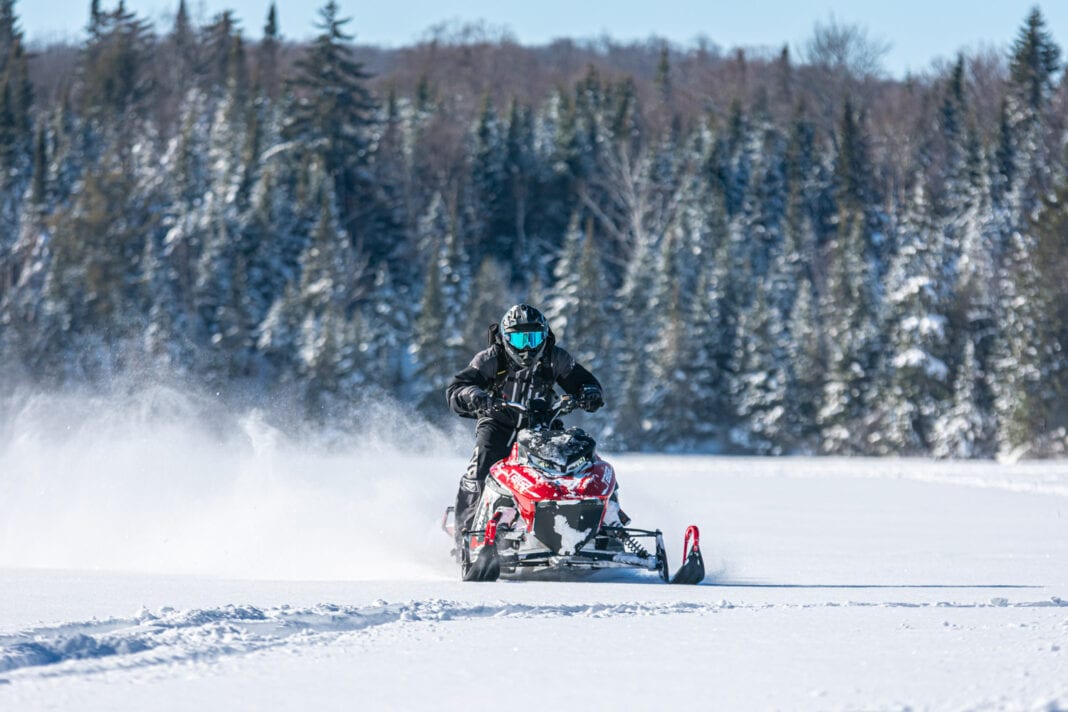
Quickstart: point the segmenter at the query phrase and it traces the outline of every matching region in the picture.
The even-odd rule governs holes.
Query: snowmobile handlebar
[[[558,418],[571,412],[579,406],[578,399],[566,394],[561,396],[548,405],[543,401],[536,400],[532,402],[524,403],[516,401],[498,401],[497,408],[504,410],[512,410],[520,415],[519,429],[551,427]]]
[[[548,421],[550,422],[560,415],[564,415],[571,412],[578,407],[577,399],[569,395],[565,394],[556,399],[552,404],[547,407],[531,407],[531,404],[526,404],[515,401],[501,401],[500,406],[504,408],[512,409],[523,415],[532,416],[530,415],[551,416]]]

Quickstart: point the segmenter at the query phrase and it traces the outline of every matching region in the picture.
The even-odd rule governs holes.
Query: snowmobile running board
[[[502,571],[509,572],[521,567],[557,567],[571,569],[639,568],[658,571],[665,582],[678,585],[695,585],[701,583],[705,576],[704,562],[699,547],[699,529],[693,525],[687,528],[684,539],[683,566],[669,579],[663,552],[661,531],[622,527],[603,527],[602,533],[616,536],[623,540],[639,538],[655,538],[657,543],[657,554],[651,554],[642,547],[630,548],[624,552],[589,549],[581,549],[573,554],[563,555],[547,551],[520,555],[513,553],[501,553],[496,550],[497,517],[482,530],[464,531],[464,540],[469,541],[476,537],[484,542],[477,556],[465,568],[463,579],[469,581],[492,581],[497,579]],[[448,507],[442,521],[442,530],[452,536],[454,527],[447,526],[448,516],[454,508]]]

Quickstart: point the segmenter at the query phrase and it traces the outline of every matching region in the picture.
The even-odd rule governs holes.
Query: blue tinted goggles
[[[530,331],[526,332],[510,332],[505,335],[509,345],[518,350],[535,349],[539,347],[545,339],[546,333],[543,331]]]

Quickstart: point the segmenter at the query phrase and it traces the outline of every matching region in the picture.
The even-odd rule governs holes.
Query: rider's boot
[[[478,480],[465,474],[460,481],[457,494],[454,514],[455,530],[456,556],[463,550],[463,532],[471,528],[477,508],[476,505],[481,493]]]

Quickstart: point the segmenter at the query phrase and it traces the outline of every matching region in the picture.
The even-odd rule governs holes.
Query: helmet
[[[509,309],[502,318],[500,324],[500,333],[505,352],[510,360],[518,366],[525,368],[534,364],[544,351],[549,331],[547,321],[541,312],[527,304],[517,304]]]

